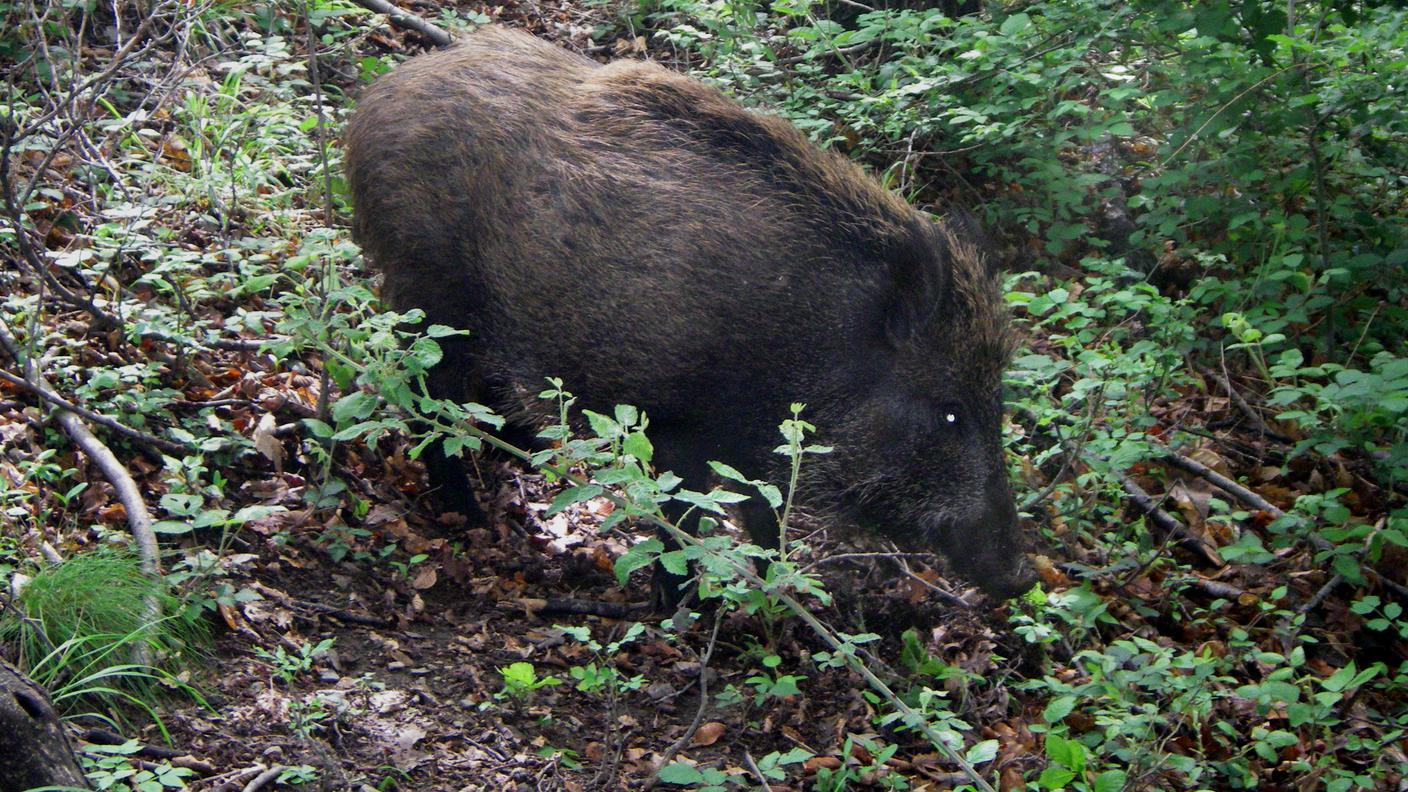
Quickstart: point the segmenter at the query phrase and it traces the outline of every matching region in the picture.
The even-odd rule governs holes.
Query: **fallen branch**
[[[23,388],[64,411],[76,414],[91,422],[111,430],[138,444],[145,446],[152,450],[172,455],[183,455],[191,451],[190,447],[180,443],[157,437],[125,425],[114,419],[80,406],[64,398],[50,388],[39,379],[31,380],[19,377],[0,368],[0,379],[16,386]]]
[[[1313,522],[1297,515],[1290,515],[1254,492],[1194,460],[1172,451],[1167,451],[1163,460],[1202,478],[1245,503],[1270,515],[1274,521],[1289,517],[1303,530],[1303,539],[1319,552],[1332,551],[1335,545],[1314,531]],[[1408,602],[1408,587],[1387,578],[1365,564],[1362,569],[1366,577],[1377,582],[1403,600]],[[1317,596],[1317,606],[1339,581],[1333,580]]]
[[[1235,602],[1241,601],[1248,593],[1244,589],[1219,581],[1202,578],[1195,578],[1190,582],[1196,587],[1215,597],[1231,600]]]
[[[1225,566],[1226,562],[1222,559],[1215,546],[1196,536],[1181,522],[1162,509],[1147,492],[1129,477],[1123,473],[1112,471],[1119,479],[1132,504],[1149,518],[1158,529],[1173,537],[1178,543],[1188,549],[1201,555],[1216,567]]]
[[[384,0],[352,0],[357,4],[371,11],[388,16],[393,25],[419,33],[429,39],[438,47],[448,47],[453,43],[453,39],[447,32],[416,15],[401,9]]]
[[[158,575],[160,571],[159,552],[155,534],[152,529],[153,522],[140,490],[126,469],[111,451],[90,431],[77,414],[63,409],[55,413],[55,419],[71,439],[90,459],[113,487],[125,510],[129,529],[136,543],[142,571],[150,575]]]
[[[243,787],[242,792],[255,792],[267,786],[275,780],[279,775],[285,771],[285,766],[276,764],[261,773]]]
[[[93,435],[76,412],[61,408],[54,413],[55,420],[78,448],[84,452],[113,487],[124,508],[127,522],[137,549],[140,567],[143,572],[154,577],[161,574],[159,551],[151,517],[140,490],[126,469],[106,445]],[[42,391],[48,387],[35,370],[31,359],[23,357],[18,344],[0,319],[0,346],[21,367],[26,380],[31,387]],[[148,624],[156,624],[162,617],[159,600],[154,595],[146,598],[145,605]],[[137,642],[133,654],[133,661],[140,665],[149,665],[151,660],[146,642]]]
[[[1312,598],[1296,609],[1300,613],[1308,613],[1318,608],[1329,596],[1344,580],[1343,576],[1337,573],[1318,590]]]
[[[1274,514],[1277,518],[1284,516],[1284,512],[1256,493],[1197,461],[1172,450],[1167,450],[1161,460],[1203,479],[1255,509]]]

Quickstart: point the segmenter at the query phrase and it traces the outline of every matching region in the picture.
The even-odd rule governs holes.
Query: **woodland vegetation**
[[[1408,9],[1393,0],[988,0],[511,0],[495,5],[417,0],[391,20],[348,1],[0,0],[0,654],[1,732],[53,748],[67,733],[90,784],[99,789],[980,789],[1405,789],[1408,769]],[[339,135],[363,85],[442,39],[490,22],[521,28],[597,59],[650,58],[703,79],[855,159],[917,207],[966,207],[991,234],[1022,343],[1007,380],[1010,479],[1037,546],[1038,588],[1002,604],[948,581],[933,557],[863,543],[789,507],[792,481],[751,482],[758,472],[718,469],[771,501],[796,540],[766,583],[729,530],[665,553],[648,524],[661,498],[682,497],[726,523],[729,492],[654,471],[643,417],[631,406],[573,421],[572,383],[543,383],[556,446],[525,461],[493,448],[491,414],[420,395],[444,330],[379,309],[374,274],[350,239]],[[467,451],[492,489],[487,527],[465,526],[430,509],[420,452],[438,436]],[[698,560],[708,599],[693,613],[613,619],[567,612],[575,600],[642,602],[654,561],[682,570]],[[778,416],[780,450],[803,469],[814,451],[805,414]],[[23,788],[20,755],[0,755],[0,789]]]

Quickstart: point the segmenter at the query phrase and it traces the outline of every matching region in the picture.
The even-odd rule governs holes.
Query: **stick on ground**
[[[357,4],[374,12],[387,15],[393,25],[414,31],[428,37],[437,47],[448,47],[453,43],[453,39],[447,32],[419,17],[395,6],[385,0],[352,0]]]

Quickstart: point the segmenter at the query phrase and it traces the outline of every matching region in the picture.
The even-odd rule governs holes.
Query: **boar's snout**
[[[939,532],[941,548],[957,573],[989,595],[1002,599],[1014,597],[1029,590],[1036,583],[1036,576],[1026,552],[1014,502],[1005,482],[990,487],[982,502],[958,517],[943,521],[947,529]]]

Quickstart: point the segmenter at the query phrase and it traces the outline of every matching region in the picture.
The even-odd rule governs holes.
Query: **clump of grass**
[[[0,616],[0,639],[14,644],[19,664],[35,681],[48,688],[56,704],[68,709],[82,700],[132,704],[150,710],[145,702],[159,688],[174,688],[195,694],[177,675],[183,667],[200,654],[208,638],[208,628],[199,618],[198,609],[189,608],[171,594],[164,579],[143,574],[139,560],[130,553],[103,550],[72,557],[63,563],[39,570],[19,593],[16,605]]]

